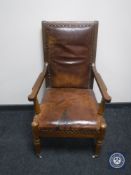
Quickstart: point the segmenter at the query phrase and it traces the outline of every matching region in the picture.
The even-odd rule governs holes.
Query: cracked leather
[[[47,88],[45,93],[41,107],[41,112],[39,116],[39,127],[47,129],[45,128],[67,129],[95,129],[99,129],[100,125],[100,118],[97,114],[98,106],[95,97],[94,92],[90,89],[67,88],[66,88]]]

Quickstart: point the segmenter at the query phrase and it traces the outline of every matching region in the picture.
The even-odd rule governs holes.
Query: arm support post
[[[109,95],[107,91],[107,88],[102,78],[99,73],[98,73],[94,64],[92,65],[92,69],[94,76],[95,79],[101,93],[102,97],[104,101],[109,103],[111,101],[111,97]]]
[[[32,91],[30,95],[28,96],[28,100],[31,101],[35,102],[34,103],[35,113],[38,114],[40,113],[40,107],[37,97],[37,95],[41,87],[46,75],[47,71],[48,63],[45,63],[44,67],[44,71],[40,73],[40,74],[37,79],[32,89]]]
[[[38,114],[40,113],[40,106],[38,100],[38,98],[36,96],[34,100],[34,105],[35,113]]]
[[[105,100],[102,98],[98,108],[98,113],[99,115],[103,115],[104,114],[105,106]]]
[[[98,73],[96,68],[94,64],[93,63],[92,68],[93,74],[97,84],[101,93],[102,97],[101,101],[98,108],[98,114],[103,115],[104,113],[105,106],[105,102],[109,103],[111,101],[111,97],[109,95],[107,91],[107,88],[102,78],[99,73]]]

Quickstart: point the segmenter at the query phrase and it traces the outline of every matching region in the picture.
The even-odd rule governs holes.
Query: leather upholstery
[[[92,88],[93,82],[93,77],[91,69],[91,65],[94,61],[95,63],[96,47],[97,33],[98,27],[98,23],[99,22],[96,21],[92,22],[43,22],[42,25],[43,36],[44,46],[44,57],[45,61],[49,63],[48,70],[48,75],[46,81],[47,86],[51,87],[74,88]]]
[[[67,88],[47,88],[45,93],[41,107],[41,112],[38,117],[39,127],[43,129],[65,130],[87,130],[98,130],[100,127],[100,116],[97,115],[98,106],[93,92],[91,89],[87,89]]]

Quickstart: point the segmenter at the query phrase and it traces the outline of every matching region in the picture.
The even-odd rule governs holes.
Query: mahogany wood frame
[[[106,123],[104,118],[104,114],[105,104],[107,101],[108,103],[111,101],[111,97],[109,95],[107,91],[107,88],[99,73],[97,71],[96,67],[94,63],[92,65],[92,69],[93,75],[96,81],[102,96],[101,102],[99,105],[98,109],[98,113],[101,117],[102,115],[102,123],[99,131],[97,132],[78,132],[71,130],[73,131],[55,131],[55,132],[48,130],[41,130],[39,129],[39,125],[37,119],[39,116],[40,110],[40,106],[37,97],[37,95],[45,78],[46,78],[48,67],[48,63],[45,63],[43,72],[41,72],[36,81],[32,89],[32,91],[30,95],[28,96],[28,100],[34,102],[34,106],[35,114],[32,124],[32,129],[34,141],[34,143],[36,154],[38,157],[42,157],[40,155],[41,146],[40,141],[40,137],[67,137],[94,138],[96,139],[96,144],[95,153],[93,156],[93,158],[98,157],[98,156],[100,152],[102,143],[104,138],[106,127]]]

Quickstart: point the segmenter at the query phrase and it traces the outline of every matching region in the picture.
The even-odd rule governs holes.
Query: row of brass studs
[[[41,130],[44,132],[50,132],[48,133],[54,132],[60,134],[64,133],[67,134],[94,134],[98,131],[90,131],[88,130],[84,131],[86,130],[80,131],[70,130],[66,130],[62,131],[62,130],[57,131],[53,130]]]
[[[52,27],[87,27],[91,25],[87,24],[47,24],[47,26]]]

